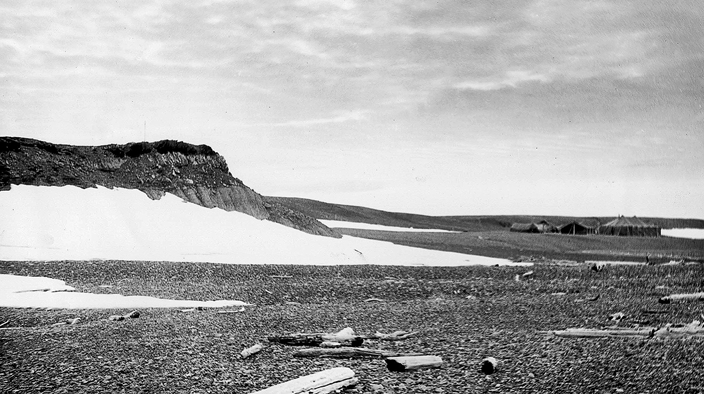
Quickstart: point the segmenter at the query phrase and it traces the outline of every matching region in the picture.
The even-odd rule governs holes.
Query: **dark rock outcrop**
[[[312,217],[269,201],[230,174],[225,159],[207,145],[195,145],[173,140],[153,142],[129,143],[124,145],[80,146],[54,144],[33,139],[14,137],[0,137],[0,190],[10,190],[12,184],[19,184],[43,186],[58,186],[71,185],[83,188],[96,187],[138,189],[153,199],[159,199],[167,193],[180,197],[186,201],[210,208],[219,208],[229,211],[239,211],[260,219],[266,219],[313,234],[336,237],[341,236]]]

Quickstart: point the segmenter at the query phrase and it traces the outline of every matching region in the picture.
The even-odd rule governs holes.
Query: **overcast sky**
[[[139,141],[146,140],[173,139],[210,145],[227,159],[232,173],[261,194],[304,197],[392,210],[432,214],[526,214],[671,216],[704,218],[704,8],[699,1],[614,0],[610,1],[334,1],[139,1],[3,1],[0,5],[0,133],[66,143],[89,145]]]

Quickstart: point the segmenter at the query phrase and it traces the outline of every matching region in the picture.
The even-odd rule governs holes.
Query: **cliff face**
[[[83,188],[101,186],[111,188],[115,187],[140,190],[153,199],[159,199],[166,193],[171,193],[189,202],[210,208],[219,208],[229,211],[239,211],[260,219],[266,219],[316,235],[340,237],[338,233],[312,218],[274,203],[269,203],[260,195],[230,174],[225,159],[206,145],[193,145],[177,141],[167,140],[150,143],[145,142],[120,145],[84,146],[60,145],[32,139],[13,137],[0,137],[0,190],[10,190],[12,184],[19,184],[43,186],[58,186],[71,185]]]

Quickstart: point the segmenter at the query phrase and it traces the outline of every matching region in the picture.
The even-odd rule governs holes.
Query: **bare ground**
[[[592,272],[585,266],[535,266],[533,280],[515,282],[514,277],[528,270],[524,267],[472,267],[448,268],[351,266],[347,267],[255,266],[148,262],[95,261],[91,262],[0,262],[0,272],[58,278],[83,291],[205,300],[237,299],[257,304],[241,313],[219,314],[214,310],[183,312],[177,309],[144,309],[140,318],[111,323],[107,316],[130,311],[0,309],[0,322],[9,322],[0,332],[0,392],[177,392],[248,393],[306,374],[337,366],[352,367],[361,381],[350,393],[422,393],[627,392],[704,392],[704,339],[562,339],[544,332],[571,327],[597,328],[613,324],[608,316],[619,311],[625,314],[620,326],[686,323],[702,318],[703,302],[658,305],[657,299],[664,294],[699,291],[704,287],[704,270],[701,265],[673,266],[608,267],[604,272]],[[362,334],[400,330],[419,331],[419,336],[396,343],[368,342],[365,346],[441,356],[445,362],[442,369],[406,373],[388,372],[381,360],[296,359],[291,356],[295,348],[266,343],[267,335],[301,332],[335,331],[349,326]],[[480,359],[490,355],[502,361],[500,372],[486,377],[479,369]],[[239,360],[239,351],[263,340],[265,350],[250,359]],[[78,316],[81,320],[75,325],[54,327],[50,324]],[[373,296],[383,302],[364,302]],[[274,274],[293,278],[273,278]]]

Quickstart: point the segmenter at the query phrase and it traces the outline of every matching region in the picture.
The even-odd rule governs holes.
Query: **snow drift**
[[[261,221],[241,213],[206,208],[185,202],[169,193],[160,200],[151,200],[138,190],[97,188],[84,190],[74,186],[44,187],[20,185],[7,192],[0,192],[0,256],[1,260],[85,260],[96,259],[210,262],[244,264],[290,264],[323,265],[358,264],[450,266],[481,264],[488,265],[513,264],[507,260],[400,246],[385,242],[349,237],[338,239],[310,235],[267,221]]]
[[[66,285],[65,281],[43,277],[34,277],[0,274],[0,307],[29,308],[87,309],[114,309],[196,307],[218,307],[241,306],[250,305],[241,301],[221,300],[213,301],[172,300],[145,296],[125,296],[117,294],[98,294],[73,292],[74,288]]]

